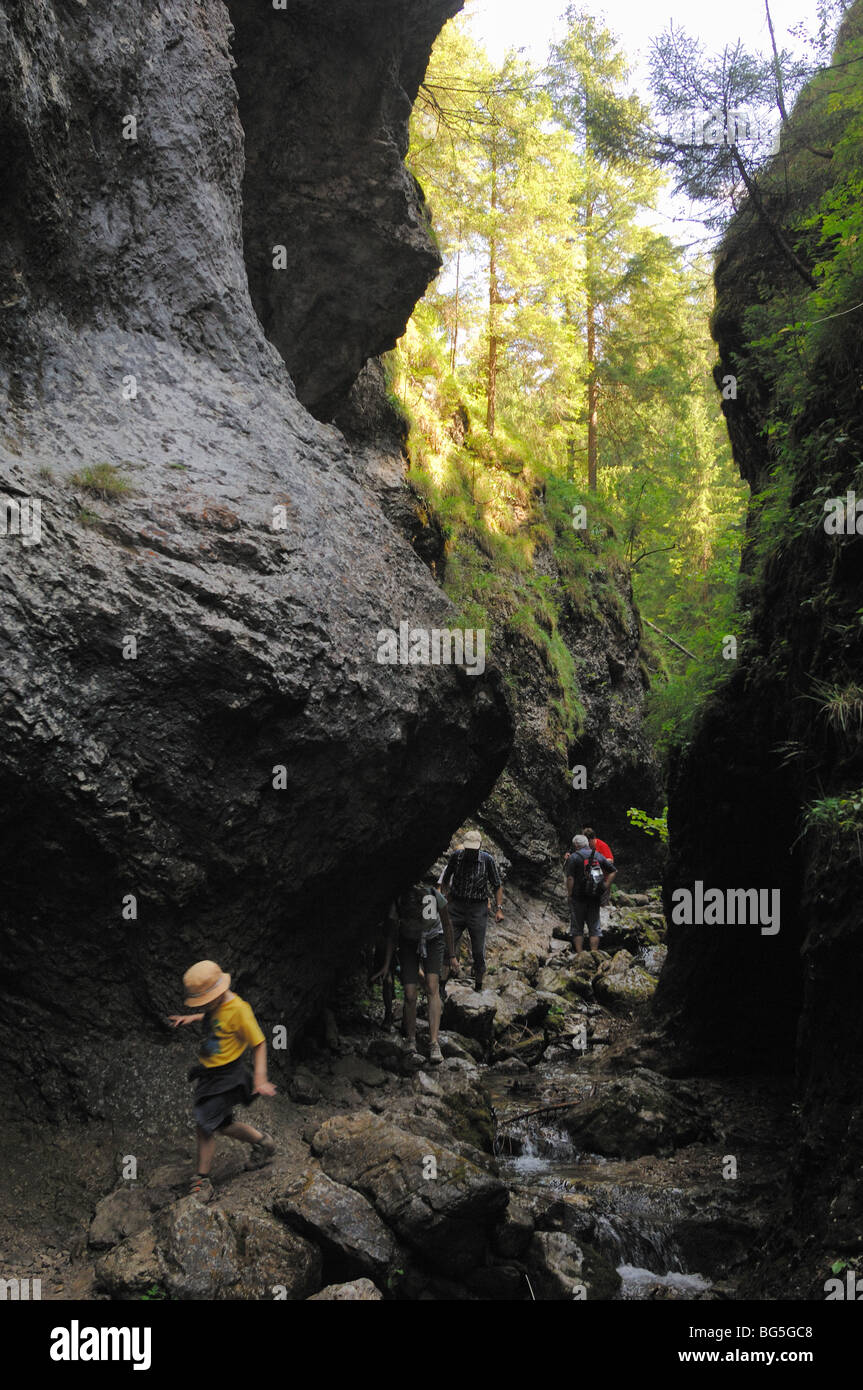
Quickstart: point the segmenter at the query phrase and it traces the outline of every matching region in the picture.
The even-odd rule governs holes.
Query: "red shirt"
[[[595,850],[609,860],[613,861],[613,853],[607,844],[597,837],[595,843]]]

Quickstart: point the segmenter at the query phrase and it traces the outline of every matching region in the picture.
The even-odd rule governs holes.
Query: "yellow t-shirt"
[[[235,1060],[250,1046],[254,1047],[266,1040],[248,1003],[235,995],[220,1006],[216,1012],[206,1017],[205,1024],[209,1030],[200,1051],[199,1060],[206,1067],[215,1067],[225,1065]]]

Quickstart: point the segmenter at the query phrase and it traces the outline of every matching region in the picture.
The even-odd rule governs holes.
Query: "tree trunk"
[[[492,230],[489,245],[489,315],[488,324],[489,342],[487,372],[487,401],[486,424],[489,434],[493,436],[495,431],[499,339],[497,332],[498,320],[497,316],[498,306],[501,301],[497,270],[497,241],[494,215],[497,208],[496,157],[493,149],[492,156],[491,173],[492,177],[491,194]]]
[[[450,364],[451,373],[455,373],[457,357],[457,350],[459,326],[460,296],[460,271],[462,224],[459,222],[458,246],[456,270],[455,298],[454,309],[454,318]]]
[[[588,202],[586,210],[586,247],[587,293],[586,319],[587,323],[587,355],[588,427],[587,448],[589,489],[595,493],[597,487],[598,433],[598,384],[596,374],[596,310],[592,272],[593,257],[591,244],[592,202]]]

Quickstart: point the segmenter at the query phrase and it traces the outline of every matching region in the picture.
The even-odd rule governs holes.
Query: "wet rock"
[[[514,1027],[505,1030],[501,1035],[500,1040],[496,1041],[492,1053],[492,1063],[496,1066],[510,1059],[518,1060],[528,1067],[535,1065],[542,1057],[547,1043],[544,1034],[525,1034],[524,1028]]]
[[[531,986],[536,987],[538,973],[544,963],[544,957],[537,952],[526,949],[513,952],[508,958],[508,964],[511,969],[518,972]]]
[[[488,990],[477,992],[467,986],[448,984],[442,1019],[443,1027],[475,1040],[487,1047],[491,1044],[497,1010],[496,996]]]
[[[365,1056],[384,1070],[400,1076],[413,1076],[425,1065],[423,1059],[414,1051],[405,1047],[401,1038],[374,1038],[368,1045]]]
[[[516,1057],[509,1057],[496,1064],[496,1070],[499,1074],[506,1075],[522,1074],[527,1073],[529,1069],[526,1063],[522,1060]]]
[[[423,1094],[441,1098],[444,1094],[443,1089],[439,1083],[434,1079],[434,1075],[430,1071],[422,1070],[416,1075],[415,1082],[415,1086],[418,1091]]]
[[[117,1299],[136,1299],[155,1285],[177,1299],[233,1300],[273,1298],[282,1293],[290,1300],[305,1299],[320,1281],[321,1257],[315,1248],[269,1217],[230,1213],[189,1196],[158,1213],[150,1226],[118,1245],[96,1263],[97,1286]]]
[[[359,1084],[361,1088],[377,1088],[385,1084],[387,1080],[385,1072],[371,1062],[360,1057],[350,1056],[338,1060],[333,1064],[332,1071],[335,1076],[344,1077]]]
[[[322,1096],[320,1087],[316,1079],[310,1072],[303,1070],[297,1070],[288,1083],[288,1093],[294,1102],[304,1105],[313,1105],[319,1102]]]
[[[320,1251],[313,1245],[288,1230],[279,1222],[265,1216],[240,1214],[231,1217],[231,1225],[236,1244],[240,1269],[240,1277],[232,1297],[248,1300],[283,1298],[292,1301],[304,1299],[320,1283],[322,1263]],[[211,1293],[207,1297],[220,1297]],[[169,1276],[168,1287],[172,1287]]]
[[[566,993],[570,982],[570,972],[562,966],[546,966],[540,969],[537,975],[537,988],[542,991],[562,995]]]
[[[561,1112],[561,1122],[579,1149],[607,1156],[631,1157],[678,1148],[710,1136],[712,1131],[709,1120],[686,1088],[646,1069],[638,1069],[635,1073],[597,1086],[597,1093],[577,1106]]]
[[[445,1032],[441,1031],[439,1038],[442,1053],[445,1059],[457,1059],[474,1063],[483,1061],[483,1051],[482,1044],[474,1038],[468,1038],[451,1031]]]
[[[518,976],[512,976],[497,994],[497,998],[494,1034],[497,1039],[514,1024],[526,1027],[535,1027],[542,1023],[548,1011],[549,1005],[546,999]]]
[[[307,1301],[383,1301],[383,1295],[369,1279],[363,1278],[348,1283],[329,1285],[318,1293],[311,1296]]]
[[[537,1299],[557,1301],[579,1299],[590,1301],[614,1299],[620,1287],[620,1277],[610,1262],[588,1247],[579,1245],[573,1237],[562,1231],[541,1231],[534,1234],[525,1261]]]
[[[625,1009],[651,998],[655,991],[657,980],[636,964],[633,957],[628,951],[623,950],[616,953],[612,960],[603,964],[596,973],[593,984],[594,993],[601,1002],[610,1008]]]
[[[140,1189],[119,1188],[98,1202],[89,1230],[88,1241],[91,1248],[97,1250],[110,1248],[149,1225],[152,1208],[145,1192]]]
[[[97,1288],[115,1299],[124,1300],[139,1299],[154,1287],[163,1288],[163,1267],[156,1248],[156,1235],[151,1225],[125,1240],[96,1261],[95,1272]]]
[[[508,1192],[500,1180],[440,1144],[425,1141],[366,1111],[349,1116],[338,1116],[326,1122],[315,1136],[313,1148],[325,1172],[336,1181],[349,1184],[365,1195],[398,1237],[419,1252],[433,1267],[445,1273],[454,1268],[469,1269],[483,1262],[489,1232],[508,1203]]]
[[[524,1253],[530,1243],[534,1230],[534,1219],[529,1207],[526,1203],[515,1197],[511,1197],[504,1218],[494,1231],[493,1244],[496,1253],[506,1259],[519,1259]]]
[[[88,1234],[88,1244],[93,1249],[108,1249],[147,1226],[153,1213],[168,1205],[187,1191],[190,1174],[188,1161],[160,1165],[146,1178],[133,1182],[124,1182],[97,1203]]]
[[[372,1277],[385,1277],[388,1268],[397,1261],[398,1248],[389,1230],[366,1198],[352,1188],[336,1182],[323,1173],[317,1171],[287,1188],[273,1203],[274,1213],[300,1234],[309,1238],[328,1256],[335,1256],[347,1266]]]

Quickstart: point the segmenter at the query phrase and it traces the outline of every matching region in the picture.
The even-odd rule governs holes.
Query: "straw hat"
[[[213,1000],[230,988],[231,975],[223,972],[218,964],[210,960],[205,960],[197,963],[185,972],[183,979],[184,990],[187,996],[185,1002],[187,1006],[194,1007],[205,1005]]]

